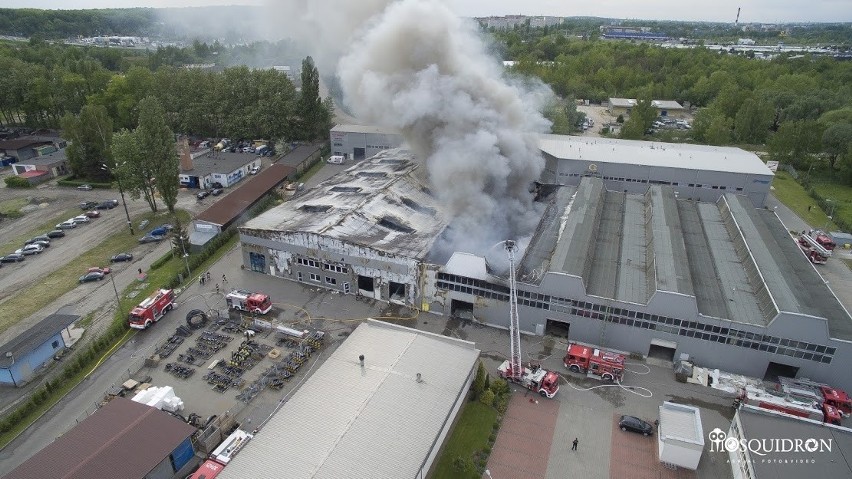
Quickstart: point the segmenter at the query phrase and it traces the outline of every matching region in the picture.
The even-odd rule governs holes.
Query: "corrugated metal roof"
[[[383,134],[398,135],[402,134],[398,130],[377,126],[361,125],[342,124],[338,125],[335,125],[330,132],[355,133]]]
[[[447,224],[442,207],[427,188],[415,174],[417,167],[414,156],[403,150],[386,150],[343,171],[301,195],[247,222],[241,230],[242,234],[256,235],[263,231],[288,234],[313,233],[386,252],[412,258],[424,259]]]
[[[34,479],[55,478],[69,479],[142,478],[169,455],[177,446],[195,432],[195,428],[155,408],[120,397],[116,397],[55,441],[47,446],[7,475],[3,479]]]
[[[699,408],[673,403],[666,401],[659,405],[660,436],[663,441],[668,437],[700,445],[704,445],[704,437]]]
[[[65,328],[72,324],[81,317],[77,315],[59,314],[52,314],[34,325],[23,333],[14,338],[12,338],[0,348],[0,367],[5,368],[11,366],[12,359],[6,357],[5,352],[11,352],[14,358],[20,359],[52,337],[59,333]]]
[[[260,431],[220,474],[219,479],[235,479],[285,476],[291,479],[314,478],[414,478],[432,449],[439,447],[438,437],[456,402],[465,393],[463,389],[474,369],[479,353],[473,343],[376,321],[369,320],[358,327]],[[365,367],[360,366],[358,356],[365,355]],[[422,383],[416,380],[417,373],[421,373]]]
[[[253,205],[282,182],[296,170],[292,167],[281,164],[274,164],[247,180],[241,185],[198,215],[196,219],[205,222],[220,226],[224,229],[231,224]]]
[[[656,167],[749,174],[772,177],[773,173],[755,154],[738,148],[628,140],[558,135],[539,135],[539,146],[541,151],[559,159],[570,159],[602,163],[641,165]]]

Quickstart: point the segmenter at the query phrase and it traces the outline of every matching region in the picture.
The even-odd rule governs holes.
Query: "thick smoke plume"
[[[451,215],[451,224],[438,245],[439,256],[455,250],[485,253],[498,241],[531,234],[537,221],[529,188],[542,172],[544,163],[532,133],[546,131],[550,125],[537,111],[549,92],[542,87],[534,91],[508,81],[499,62],[490,56],[473,22],[461,20],[438,0],[364,1],[355,2],[311,0],[309,9],[314,10],[323,4],[324,18],[334,28],[322,30],[321,35],[332,35],[337,42],[336,49],[343,52],[335,70],[348,106],[361,122],[400,129],[411,147],[425,162],[432,190]],[[345,12],[330,19],[329,12]]]

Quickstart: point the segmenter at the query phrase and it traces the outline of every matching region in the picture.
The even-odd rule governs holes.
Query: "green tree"
[[[482,394],[479,399],[480,402],[485,405],[490,407],[494,405],[495,395],[490,389],[486,389]]]
[[[621,130],[621,137],[625,139],[641,139],[653,123],[657,115],[656,109],[653,107],[651,98],[646,97],[637,100],[637,102],[631,110],[630,115]]]
[[[735,131],[737,140],[744,143],[761,144],[765,142],[771,125],[774,118],[774,112],[771,106],[767,103],[749,98],[742,105],[736,115],[735,120]]]
[[[823,134],[822,139],[822,143],[823,149],[828,155],[830,167],[834,169],[838,159],[848,155],[852,149],[852,124],[848,123],[837,123],[828,127]]]
[[[143,150],[137,134],[128,130],[121,130],[112,137],[112,148],[114,163],[112,170],[114,175],[119,177],[125,191],[134,199],[143,197],[153,212],[158,210],[155,196],[156,190],[155,185],[151,180],[155,174],[146,154]]]
[[[64,136],[70,143],[66,151],[72,170],[77,177],[84,178],[94,181],[103,181],[109,178],[109,173],[101,168],[102,163],[111,164],[111,154],[110,147],[112,139],[112,122],[104,107],[95,105],[85,105],[77,117],[67,113],[61,122]]]
[[[298,103],[297,113],[301,120],[300,122],[299,135],[301,139],[308,140],[313,140],[325,135],[325,131],[320,130],[324,125],[321,124],[323,117],[322,111],[323,104],[319,94],[319,74],[312,58],[309,56],[302,61],[301,84],[301,92]]]
[[[485,389],[485,384],[487,373],[481,361],[479,361],[478,364],[477,369],[474,380],[472,385],[473,399],[479,398]]]
[[[704,135],[706,143],[710,145],[725,145],[731,143],[731,133],[733,120],[721,114],[713,116]]]
[[[176,148],[175,137],[172,131],[166,123],[165,114],[158,100],[153,97],[147,97],[139,103],[139,125],[135,132],[140,146],[151,166],[152,175],[149,181],[154,182],[155,186],[168,210],[173,213],[179,187],[179,160]]]

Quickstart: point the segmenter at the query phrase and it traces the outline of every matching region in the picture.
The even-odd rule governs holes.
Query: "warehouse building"
[[[181,170],[179,174],[179,181],[182,187],[205,189],[216,187],[226,188],[232,186],[250,174],[250,170],[255,167],[260,168],[261,164],[261,157],[246,153],[235,153],[210,151],[194,157],[183,154],[181,158]]]
[[[371,298],[413,304],[422,296],[420,280],[423,260],[446,225],[442,210],[417,174],[417,165],[413,156],[404,150],[384,151],[370,159],[359,163],[295,198],[247,222],[240,230],[244,265],[251,270],[348,293],[357,293]]]
[[[347,125],[336,125],[330,131],[330,138],[332,155],[341,155],[347,160],[359,161],[373,156],[382,151],[400,147],[404,141],[399,132],[395,130],[373,126]]]
[[[186,477],[199,462],[195,457],[191,437],[196,429],[171,415],[152,407],[121,397],[115,397],[95,412],[9,473],[4,479],[41,479],[45,478],[90,479],[118,478],[129,479],[168,479]]]
[[[32,184],[40,183],[56,177],[68,175],[71,171],[69,161],[66,155],[66,150],[65,148],[39,156],[35,156],[12,165],[14,174],[26,178],[38,178],[35,180],[30,180]]]
[[[607,190],[600,178],[583,178],[579,186],[561,188],[556,191],[518,267],[518,297],[522,331],[540,335],[548,332],[625,351],[670,359],[686,354],[706,366],[758,377],[803,376],[852,390],[852,380],[847,366],[852,360],[852,318],[795,243],[772,210],[756,209],[746,197],[727,193],[713,203],[678,199],[672,186],[652,185],[644,195]],[[426,302],[432,303],[430,309],[448,314],[467,309],[478,321],[500,327],[508,327],[508,282],[489,273],[485,259],[480,257],[481,268],[456,268],[453,260],[427,280]]]
[[[71,346],[79,338],[70,332],[72,324],[78,320],[81,316],[57,313],[48,316],[23,333],[13,338],[0,347],[0,385],[8,385],[18,387],[27,383],[46,365],[51,363],[56,355],[62,353],[64,349]]]
[[[805,477],[826,478],[852,477],[852,465],[849,460],[852,455],[852,430],[749,405],[742,405],[738,409],[727,433],[717,429],[711,432],[711,454],[720,455],[727,453],[734,479],[800,479]]]
[[[747,196],[756,207],[762,207],[768,194],[774,174],[756,155],[738,148],[625,140],[557,135],[541,135],[539,145],[546,162],[545,170],[540,182],[548,184],[578,186],[582,178],[593,177],[602,179],[607,189],[632,193],[644,193],[650,185],[670,185],[679,198],[714,202],[727,192]]]
[[[278,411],[262,426],[254,437],[219,475],[219,479],[286,477],[294,479],[311,478],[425,478],[451,428],[472,384],[480,351],[470,342],[368,319],[360,325]]]
[[[670,100],[652,100],[651,105],[656,111],[658,117],[685,118],[688,112],[686,108],[676,101]],[[609,105],[607,109],[613,116],[623,115],[628,116],[637,103],[637,99],[617,98],[608,98]]]

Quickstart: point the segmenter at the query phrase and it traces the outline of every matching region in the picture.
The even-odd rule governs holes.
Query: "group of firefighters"
[[[211,280],[211,274],[208,270],[208,272],[201,274],[199,278],[199,284],[203,286]],[[222,282],[223,288],[227,281],[226,275],[223,272],[222,278]],[[215,283],[216,292],[219,293],[220,289],[219,283]]]

